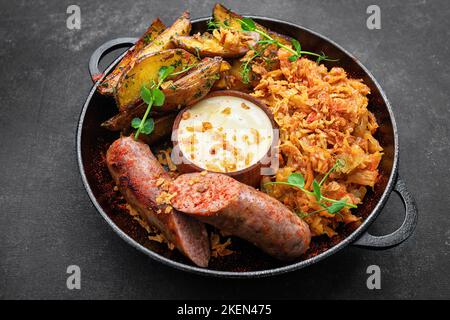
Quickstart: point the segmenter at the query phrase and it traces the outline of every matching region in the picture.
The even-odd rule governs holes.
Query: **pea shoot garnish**
[[[249,48],[254,51],[254,53],[251,58],[250,58],[244,62],[241,66],[241,72],[242,82],[247,85],[250,81],[251,62],[257,57],[261,57],[264,51],[267,47],[266,45],[259,50],[257,50],[253,47]]]
[[[163,105],[165,100],[165,95],[160,89],[161,84],[165,81],[166,78],[172,74],[175,68],[172,66],[164,66],[160,68],[158,75],[158,81],[156,84],[153,80],[148,88],[145,84],[141,88],[140,95],[142,100],[148,105],[146,110],[141,120],[139,117],[132,119],[131,126],[136,129],[135,136],[135,140],[137,140],[140,133],[148,135],[154,130],[154,120],[151,118],[147,119],[150,111],[153,105],[158,107]]]
[[[286,50],[292,54],[288,59],[292,62],[296,61],[303,55],[307,55],[315,57],[318,64],[323,61],[338,61],[338,59],[332,59],[323,53],[318,54],[313,52],[303,50],[299,41],[295,39],[291,39],[292,48],[289,46],[282,43],[278,40],[274,38],[266,32],[257,28],[256,23],[250,18],[240,18],[241,29],[246,32],[256,32],[264,38],[256,42],[260,45],[265,45],[260,50],[250,49],[254,50],[254,54],[251,58],[244,62],[241,68],[241,75],[243,83],[247,84],[250,81],[249,76],[251,69],[251,63],[255,58],[262,57],[265,49],[270,45],[275,45]],[[210,20],[208,24],[211,28],[217,28],[222,27]]]
[[[256,23],[250,18],[241,18],[240,22],[242,30],[248,32],[255,32],[261,35],[264,39],[258,41],[259,44],[273,44],[288,51],[292,54],[289,59],[292,62],[297,60],[303,55],[308,55],[316,57],[318,62],[323,61],[339,61],[336,59],[331,59],[322,52],[321,54],[316,53],[302,50],[300,43],[295,39],[291,39],[292,48],[287,45],[283,44],[279,41],[271,36],[266,32],[257,28]]]
[[[353,208],[357,208],[357,206],[353,204],[348,202],[345,198],[338,200],[329,198],[323,195],[321,189],[322,186],[330,174],[338,168],[342,167],[344,164],[342,160],[337,160],[333,167],[332,167],[324,176],[319,183],[315,178],[312,183],[313,191],[305,190],[305,179],[301,173],[294,173],[290,174],[286,182],[269,182],[264,185],[276,185],[274,184],[287,185],[296,188],[307,194],[315,197],[317,202],[323,209],[317,210],[306,214],[299,212],[301,213],[297,213],[302,217],[325,211],[331,214],[339,214],[339,211],[345,207]],[[330,202],[330,205],[326,204]]]
[[[220,24],[215,21],[212,19],[210,19],[207,23],[207,30],[212,31],[216,29],[219,29],[220,28]]]

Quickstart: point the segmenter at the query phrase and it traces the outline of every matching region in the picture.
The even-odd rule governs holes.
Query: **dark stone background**
[[[226,5],[243,14],[264,15],[298,23],[330,37],[360,59],[375,75],[391,100],[399,127],[400,143],[400,174],[417,200],[421,218],[414,236],[398,247],[384,251],[372,251],[351,247],[311,267],[278,277],[249,280],[234,280],[207,278],[177,271],[155,262],[126,244],[107,225],[91,204],[79,177],[75,151],[75,134],[78,117],[84,101],[92,85],[87,70],[88,59],[97,46],[112,38],[140,35],[152,19],[159,16],[168,24],[184,9],[190,9],[193,17],[210,15],[213,1],[97,1],[2,1],[0,13],[0,92],[1,96],[0,139],[0,245],[0,298],[147,298],[151,299],[172,298],[384,298],[450,298],[449,159],[449,98],[450,70],[449,29],[450,3],[446,0],[374,1],[341,0],[311,1],[224,1]],[[393,196],[371,230],[375,235],[391,232],[401,223],[403,208],[397,196]],[[382,30],[371,31],[366,28],[366,7],[372,3],[379,4],[382,12]],[[380,265],[382,272],[382,291],[369,291],[366,287],[366,267],[372,264]],[[80,265],[82,272],[82,290],[66,290],[66,267],[71,264]],[[81,6],[82,30],[67,30],[66,25],[66,8],[70,3]]]

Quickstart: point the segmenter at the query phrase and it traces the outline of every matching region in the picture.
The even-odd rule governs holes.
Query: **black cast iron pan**
[[[91,57],[89,67],[91,78],[96,81],[85,102],[80,117],[77,132],[77,153],[80,172],[84,185],[91,200],[98,211],[113,230],[128,243],[152,258],[165,264],[182,270],[210,276],[245,278],[259,277],[279,274],[299,269],[313,264],[343,249],[350,244],[357,246],[375,249],[384,249],[398,245],[412,234],[417,222],[418,214],[414,200],[403,182],[398,176],[398,138],[397,129],[392,108],[382,89],[369,71],[354,57],[334,42],[310,30],[294,24],[269,18],[252,17],[259,23],[276,32],[299,39],[306,51],[324,52],[329,56],[339,59],[339,62],[327,62],[327,66],[339,65],[345,69],[351,77],[363,79],[365,84],[370,87],[369,108],[375,115],[380,126],[376,136],[385,151],[380,167],[380,178],[373,191],[369,191],[357,212],[365,221],[356,229],[342,228],[338,236],[331,239],[324,237],[315,238],[309,251],[298,261],[286,264],[273,259],[254,247],[239,239],[233,239],[233,250],[237,251],[233,255],[212,259],[207,269],[196,267],[176,251],[170,251],[166,247],[148,239],[146,234],[137,222],[133,220],[124,208],[124,203],[113,189],[114,185],[106,167],[104,157],[106,150],[110,143],[117,139],[118,135],[100,127],[101,123],[117,112],[116,106],[111,98],[100,95],[96,90],[97,86],[121,59],[123,55],[118,58],[103,72],[98,71],[98,65],[101,58],[113,49],[126,46],[130,48],[137,39],[133,38],[122,38],[109,41],[98,48]],[[405,217],[402,225],[393,233],[382,236],[373,236],[366,231],[382,210],[392,191],[399,194],[405,206]],[[205,31],[207,18],[193,19],[193,32]]]

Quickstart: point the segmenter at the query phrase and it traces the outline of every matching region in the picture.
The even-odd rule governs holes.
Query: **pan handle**
[[[102,58],[108,53],[115,49],[126,47],[130,47],[134,45],[138,38],[133,38],[119,38],[107,41],[96,49],[91,56],[89,62],[89,70],[91,78],[94,83],[102,76],[102,72],[99,71],[99,63]]]
[[[398,177],[394,190],[401,198],[405,207],[405,218],[401,226],[395,231],[390,234],[382,236],[373,236],[366,231],[362,236],[355,241],[353,245],[366,248],[383,249],[393,247],[405,241],[413,232],[416,226],[418,219],[418,210],[415,201],[402,180]]]

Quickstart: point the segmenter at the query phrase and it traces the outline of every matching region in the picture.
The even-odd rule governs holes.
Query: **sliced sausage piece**
[[[168,173],[164,170],[150,150],[149,146],[130,137],[122,137],[115,141],[108,149],[106,159],[109,170],[119,189],[128,203],[139,213],[141,217],[157,228],[163,233],[167,240],[175,244],[178,249],[198,266],[204,267],[208,265],[210,254],[208,235],[204,224],[175,210],[169,204],[171,195],[167,192],[172,180]]]
[[[291,260],[299,257],[308,249],[311,237],[308,225],[280,202],[266,194],[225,175],[216,173],[192,173],[179,176],[171,186],[171,192],[177,192],[171,204],[178,210],[214,226],[228,234],[235,235],[252,243],[272,256],[281,260]]]

